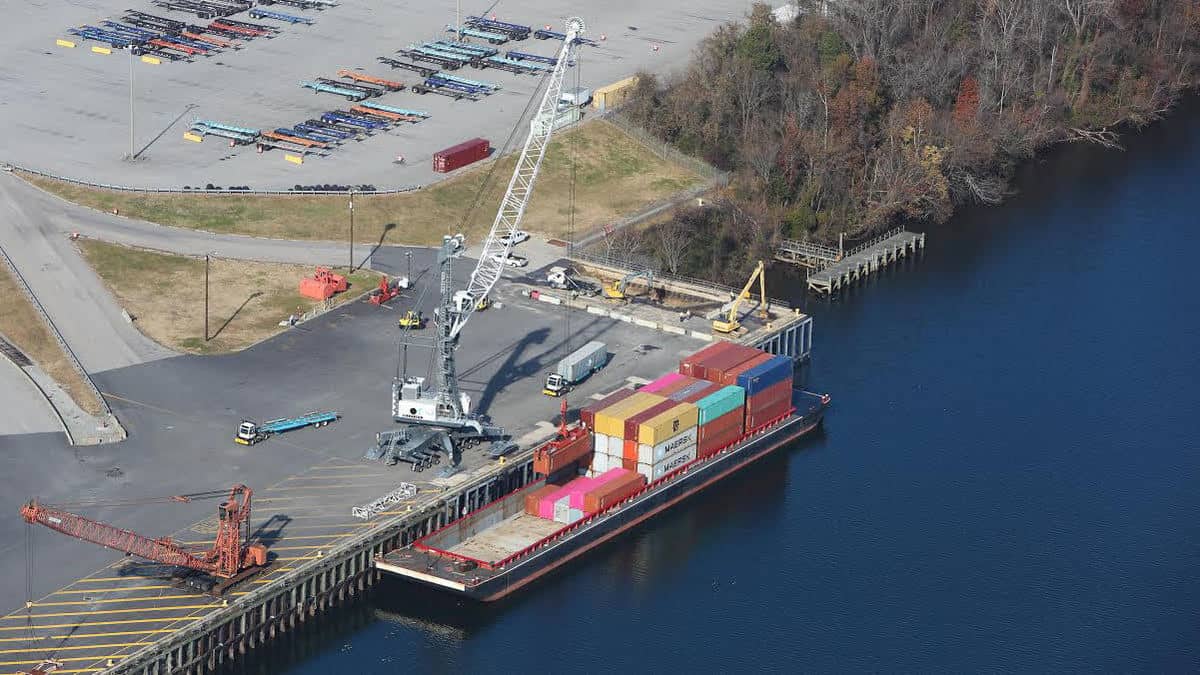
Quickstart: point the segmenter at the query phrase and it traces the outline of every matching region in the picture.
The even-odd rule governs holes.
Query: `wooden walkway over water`
[[[844,252],[817,244],[784,240],[777,250],[776,259],[816,268],[808,276],[808,289],[827,294],[845,287],[924,247],[926,234],[909,232],[901,228],[897,228]]]

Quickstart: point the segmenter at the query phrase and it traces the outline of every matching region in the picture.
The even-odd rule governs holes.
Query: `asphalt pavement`
[[[24,434],[61,431],[61,424],[44,396],[23,372],[14,363],[4,356],[0,356],[0,409],[3,413],[0,417],[0,435],[13,434]]]

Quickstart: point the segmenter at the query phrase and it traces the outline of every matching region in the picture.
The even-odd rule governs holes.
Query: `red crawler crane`
[[[266,564],[266,547],[261,544],[248,544],[252,490],[238,483],[229,490],[227,499],[218,506],[218,525],[216,538],[213,548],[207,551],[188,550],[168,537],[151,538],[32,501],[21,507],[21,515],[28,523],[38,523],[69,536],[164,564],[189,568],[225,579],[231,579],[246,571]],[[194,499],[221,496],[224,490],[163,498],[170,501],[189,502]]]

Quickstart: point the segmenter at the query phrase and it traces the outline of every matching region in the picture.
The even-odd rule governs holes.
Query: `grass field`
[[[314,267],[215,259],[211,259],[209,275],[209,340],[204,340],[204,260],[126,247],[89,240],[80,240],[80,247],[89,262],[126,309],[135,317],[135,325],[150,338],[172,349],[193,353],[217,353],[242,349],[283,330],[278,324],[292,314],[300,315],[317,305],[317,301],[301,296],[297,290],[300,279],[313,273]],[[350,289],[332,298],[334,305],[354,298],[378,284],[378,274],[359,271],[349,277]]]
[[[92,414],[98,414],[101,410],[100,402],[80,374],[72,365],[45,323],[27,299],[6,266],[0,266],[0,332],[39,366],[48,375],[62,386],[81,408]]]
[[[573,162],[575,167],[576,202],[575,231],[579,232],[638,211],[640,207],[701,183],[700,177],[658,157],[636,141],[605,121],[593,121],[563,133],[549,145],[529,208],[523,222],[523,229],[559,238],[568,232],[569,192]],[[65,199],[94,208],[171,226],[289,239],[336,240],[347,237],[347,196],[286,196],[147,194],[100,190],[24,174],[28,181]],[[475,241],[490,228],[516,159],[510,155],[497,160],[491,182],[477,201],[481,184],[494,164],[489,162],[422,190],[398,195],[356,195],[355,200],[355,239],[367,243],[379,242],[386,224],[396,224],[386,242],[422,245],[437,244],[446,233],[462,232]],[[468,217],[471,204],[478,204]]]

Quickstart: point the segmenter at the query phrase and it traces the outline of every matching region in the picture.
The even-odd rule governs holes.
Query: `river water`
[[[811,387],[831,392],[835,401],[822,434],[762,462],[499,606],[477,606],[389,580],[370,599],[238,667],[246,672],[324,673],[815,670],[1195,671],[1200,665],[1200,583],[1200,444],[1195,440],[1200,334],[1195,268],[1200,236],[1195,200],[1200,182],[1200,105],[1192,101],[1166,122],[1127,139],[1126,153],[1071,146],[1021,170],[1014,197],[1002,207],[966,209],[945,226],[929,228],[927,252],[834,301],[808,300],[817,322],[815,355],[807,375]]]

